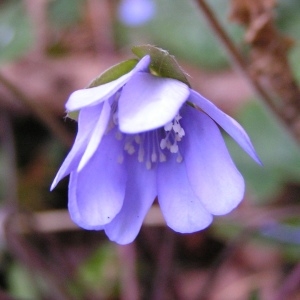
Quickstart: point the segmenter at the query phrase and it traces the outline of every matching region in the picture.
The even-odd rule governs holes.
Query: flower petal
[[[90,230],[99,230],[103,229],[103,225],[96,226],[92,226],[87,223],[81,216],[80,211],[78,207],[76,192],[77,192],[77,176],[76,172],[70,174],[69,185],[69,195],[68,207],[71,218],[77,225],[85,229]]]
[[[51,186],[51,190],[53,190],[60,180],[67,175],[72,171],[76,169],[85,150],[88,144],[94,128],[98,121],[100,115],[102,111],[102,104],[89,108],[85,108],[81,110],[79,114],[78,125],[78,132],[73,146],[71,150],[65,159],[58,172]]]
[[[91,106],[98,104],[106,100],[114,94],[131,78],[133,74],[138,73],[136,72],[146,71],[149,65],[150,61],[150,56],[144,56],[138,63],[133,70],[117,79],[113,81],[93,88],[81,89],[76,91],[71,94],[66,104],[66,109],[69,111],[75,111],[80,109],[84,107]]]
[[[108,102],[104,102],[103,104],[103,108],[99,117],[98,121],[95,126],[93,131],[89,138],[89,141],[86,149],[80,161],[77,171],[79,172],[86,164],[93,155],[97,149],[105,132],[107,128],[108,120],[109,122],[111,108],[109,103]]]
[[[120,210],[122,206],[125,193],[127,174],[124,165],[118,163],[117,159],[122,150],[122,145],[114,136],[115,130],[104,136],[100,145],[94,155],[80,172],[75,171],[71,173],[71,180],[69,186],[69,207],[72,219],[80,226],[86,228],[97,228],[102,225],[109,223],[116,215]]]
[[[223,112],[218,108],[211,102],[195,91],[191,90],[191,94],[189,100],[194,103],[213,119],[217,123],[237,142],[244,151],[258,163],[261,164],[261,162],[253,146],[249,137],[245,131],[238,122]]]
[[[119,124],[121,132],[130,133],[134,133],[141,132],[161,127],[173,119],[178,112],[183,103],[185,102],[190,92],[187,85],[175,79],[158,77],[147,73],[136,73],[131,79],[123,88],[119,101]]]
[[[195,194],[190,185],[186,172],[186,167],[184,163],[177,163],[175,157],[170,157],[167,162],[161,163],[158,167],[158,200],[163,214],[167,224],[169,227],[178,232],[185,233],[189,233],[201,230],[209,226],[212,221],[212,216],[204,207],[200,200]]]
[[[128,172],[128,178],[125,197],[122,209],[116,217],[108,224],[104,226],[106,234],[108,235],[109,239],[120,244],[127,244],[133,241],[137,235],[141,227],[143,221],[157,194],[156,183],[156,173],[154,169],[147,170],[144,164],[138,162],[135,157],[130,156],[126,159],[126,163]]]
[[[195,193],[201,200],[205,208],[211,213],[216,215],[220,215],[228,213],[238,205],[243,198],[245,186],[243,178],[235,166],[229,154],[221,134],[216,124],[205,114],[194,109],[188,106],[182,110],[182,117],[181,121],[186,134],[180,143],[182,152],[186,166],[188,178]]]

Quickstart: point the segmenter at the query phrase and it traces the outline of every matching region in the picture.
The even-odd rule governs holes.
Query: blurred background
[[[0,299],[130,299],[218,299],[222,300],[259,299],[300,299],[300,156],[299,145],[290,132],[255,94],[249,83],[232,65],[224,48],[208,25],[196,1],[185,0],[0,0]],[[239,207],[229,215],[216,218],[210,227],[198,233],[182,235],[174,233],[166,227],[158,207],[154,204],[136,241],[130,245],[120,246],[109,241],[103,232],[85,231],[77,227],[69,218],[67,207],[67,178],[51,193],[49,188],[58,168],[72,145],[77,129],[77,123],[65,117],[64,104],[72,91],[87,86],[91,80],[113,64],[132,57],[131,46],[140,44],[152,44],[167,50],[174,55],[189,75],[191,86],[240,122],[249,134],[264,165],[259,167],[228,138],[228,146],[235,162],[245,178],[247,187],[245,198]],[[291,40],[287,57],[295,83],[300,80],[300,17],[300,1],[294,0],[270,1],[254,0],[271,7],[274,26]],[[245,41],[246,29],[229,18],[235,1],[207,0],[214,13],[243,56],[247,58],[252,48]]]

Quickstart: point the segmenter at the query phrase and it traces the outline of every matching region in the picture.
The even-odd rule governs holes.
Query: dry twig
[[[227,51],[234,64],[242,73],[260,97],[279,119],[285,124],[289,131],[300,144],[300,91],[296,84],[289,66],[287,58],[287,52],[291,44],[289,39],[285,38],[276,30],[272,16],[271,11],[273,7],[274,0],[266,0],[262,1],[252,0],[242,1],[236,0],[232,0],[232,8],[231,19],[239,21],[248,27],[246,34],[246,41],[250,42],[252,62],[248,65],[239,51],[221,25],[208,5],[205,0],[197,0],[198,5],[205,16],[209,24]]]

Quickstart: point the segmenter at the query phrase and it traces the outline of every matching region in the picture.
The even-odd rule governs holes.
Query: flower
[[[174,230],[181,233],[190,233],[206,228],[212,221],[212,215],[221,215],[226,214],[236,207],[243,198],[245,186],[243,178],[237,169],[229,154],[218,126],[219,125],[259,164],[259,160],[247,134],[239,124],[198,93],[190,88],[187,84],[173,78],[165,78],[153,75],[148,67],[152,59],[146,54],[131,71],[112,81],[96,87],[75,91],[65,104],[68,111],[80,110],[78,122],[78,133],[73,146],[54,179],[51,189],[64,177],[70,173],[69,190],[69,211],[74,222],[85,229],[104,230],[111,240],[123,245],[132,242],[138,234],[145,216],[157,195],[159,204],[167,225]]]
[[[119,18],[121,22],[128,26],[139,26],[149,21],[154,17],[156,8],[153,0],[122,0],[120,4],[118,12]]]

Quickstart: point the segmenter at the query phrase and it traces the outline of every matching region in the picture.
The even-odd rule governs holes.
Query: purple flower
[[[228,213],[240,203],[244,194],[244,180],[231,159],[218,126],[219,125],[259,164],[258,158],[247,134],[237,122],[220,110],[213,104],[184,83],[175,79],[155,76],[149,71],[150,55],[143,57],[131,71],[111,82],[92,88],[75,91],[66,103],[67,111],[80,110],[78,122],[78,133],[73,146],[57,174],[51,188],[52,190],[62,178],[70,173],[69,192],[69,211],[74,222],[85,229],[104,230],[110,239],[120,244],[126,244],[132,242],[138,234],[145,216],[157,196],[164,217],[168,226],[177,232],[190,233],[206,228],[212,221],[212,215],[222,215]],[[192,103],[198,106],[200,110],[195,108]]]
[[[153,0],[122,0],[120,4],[118,14],[119,14],[119,18],[125,25],[130,26],[139,26],[151,20],[154,16],[156,8],[155,9],[155,4]]]

